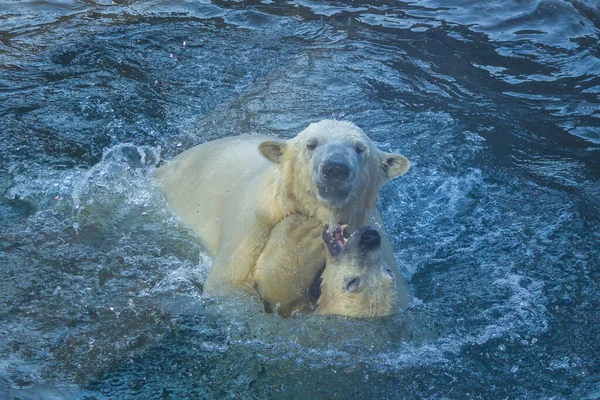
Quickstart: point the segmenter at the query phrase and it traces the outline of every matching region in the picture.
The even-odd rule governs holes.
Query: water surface
[[[25,399],[236,398],[527,398],[600,399],[600,228],[600,85],[599,6],[593,1],[510,1],[425,0],[411,2],[261,1],[142,2],[140,1],[6,1],[0,5],[0,348],[0,397]],[[408,311],[376,320],[311,317],[288,319],[261,313],[252,300],[217,300],[201,293],[211,263],[191,231],[179,224],[148,177],[156,166],[195,144],[235,134],[255,132],[291,137],[312,122],[325,118],[349,119],[363,128],[382,149],[405,154],[414,165],[407,175],[383,187],[380,207],[413,301]]]

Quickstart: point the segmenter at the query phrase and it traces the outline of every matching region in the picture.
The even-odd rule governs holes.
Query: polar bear
[[[257,296],[263,303],[266,311],[274,311],[283,316],[312,313],[323,315],[339,315],[355,317],[376,317],[390,315],[393,311],[395,300],[395,286],[393,270],[384,261],[381,250],[381,235],[377,230],[369,226],[364,226],[350,236],[343,226],[331,230],[315,219],[297,213],[285,218],[274,227],[271,235],[256,263],[244,280],[245,290],[248,294]]]
[[[375,204],[382,185],[406,172],[411,164],[404,156],[380,151],[363,131],[351,122],[332,120],[324,120],[310,125],[296,136],[288,140],[280,140],[264,135],[244,135],[220,139],[199,145],[180,154],[156,171],[155,178],[169,205],[185,224],[193,228],[215,261],[204,287],[209,294],[220,296],[244,289],[244,279],[255,265],[275,226],[285,217],[292,214],[299,214],[313,218],[323,225],[336,226],[341,223],[346,224],[349,232],[353,232],[366,225],[376,226],[382,233],[381,249],[386,263],[391,266],[396,278],[396,301],[401,308],[407,306],[408,298],[394,259],[394,255]]]
[[[364,226],[350,235],[344,235],[345,229],[331,239],[327,226],[323,232],[323,239],[329,246],[327,257],[326,267],[320,277],[321,287],[316,313],[322,315],[334,314],[355,317],[378,317],[392,314],[396,300],[395,291],[395,273],[385,261],[381,249],[381,235],[379,231],[369,226]]]

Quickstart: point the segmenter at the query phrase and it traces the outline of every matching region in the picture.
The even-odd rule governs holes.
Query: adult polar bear
[[[214,258],[214,263],[204,287],[207,292],[214,295],[226,295],[233,290],[248,290],[245,279],[254,266],[270,236],[272,228],[286,216],[297,213],[317,219],[321,224],[335,227],[340,223],[347,224],[350,233],[368,224],[374,225],[383,233],[384,229],[376,205],[380,187],[388,181],[405,173],[411,164],[404,156],[380,151],[361,129],[349,121],[325,120],[312,124],[290,140],[279,140],[263,135],[244,135],[216,140],[199,145],[182,153],[156,171],[156,180],[168,203],[181,220],[195,230],[208,251]],[[408,297],[397,268],[392,248],[387,236],[383,234],[382,251],[386,263],[391,266],[396,277],[396,303],[403,308],[408,304]],[[291,248],[282,251],[295,251]]]

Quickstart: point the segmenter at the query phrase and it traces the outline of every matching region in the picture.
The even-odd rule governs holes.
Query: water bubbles
[[[147,146],[137,146],[127,143],[123,143],[103,151],[102,161],[90,168],[80,179],[75,181],[73,190],[71,194],[74,210],[79,216],[84,206],[92,206],[95,201],[114,201],[124,195],[128,202],[135,204],[149,204],[151,198],[155,197],[155,191],[151,182],[146,178],[155,168],[160,159],[160,147],[154,148]]]

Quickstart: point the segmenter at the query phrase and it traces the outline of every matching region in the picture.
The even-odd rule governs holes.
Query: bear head
[[[393,272],[383,259],[381,252],[381,234],[370,226],[364,226],[349,236],[344,227],[339,227],[332,231],[326,226],[323,232],[323,239],[328,249],[326,267],[320,277],[321,285],[321,291],[315,313],[322,315],[341,315],[355,317],[380,317],[392,314],[394,305],[395,282]]]
[[[290,212],[300,212],[306,215],[315,217],[325,224],[329,223],[336,224],[343,221],[354,228],[364,225],[378,197],[380,187],[388,181],[403,174],[408,170],[410,163],[404,156],[380,151],[361,129],[351,122],[331,120],[324,120],[309,126],[294,138],[286,140],[265,141],[259,145],[259,152],[278,167],[283,177],[283,197]]]

